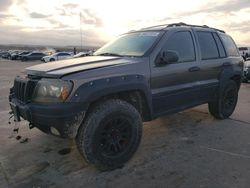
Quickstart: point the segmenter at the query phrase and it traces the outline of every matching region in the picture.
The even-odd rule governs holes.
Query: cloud
[[[49,17],[50,15],[41,14],[36,12],[33,12],[29,14],[30,17],[36,19],[41,19]]]
[[[64,9],[65,8],[72,9],[79,7],[79,4],[69,3],[65,4],[63,4]]]
[[[13,3],[12,0],[0,0],[0,10],[2,11],[6,11],[12,4]]]
[[[79,10],[80,6],[79,4],[69,3],[65,4],[64,3],[61,7],[57,7],[56,10],[58,10],[60,15],[63,16],[73,16],[79,14]]]
[[[103,25],[103,21],[102,20],[96,13],[89,9],[83,8],[78,4],[70,3],[66,4],[63,4],[62,7],[59,7],[55,10],[57,10],[60,16],[70,17],[75,16],[80,16],[81,13],[81,23],[84,24],[89,25],[93,25],[99,27],[100,27]]]
[[[26,0],[17,0],[16,3],[18,5],[25,5],[27,3]]]
[[[49,30],[42,30],[34,31],[30,32],[24,31],[25,27],[10,26],[0,27],[0,43],[3,44],[28,44],[33,45],[56,46],[80,46],[80,35],[79,30],[68,29],[60,30],[53,29]],[[96,30],[84,30],[84,28],[82,32],[83,40],[83,45],[88,46],[99,46],[103,44],[104,42],[99,34]]]
[[[46,19],[49,23],[53,25],[53,28],[58,29],[65,29],[71,27],[65,24],[60,21],[50,18],[47,19]]]
[[[103,23],[102,19],[93,12],[92,12],[88,9],[82,9],[80,15],[81,13],[81,22],[88,25],[94,25],[98,27],[102,26],[103,24]]]
[[[225,27],[226,27],[232,31],[232,32],[236,31],[246,34],[244,33],[250,32],[250,17],[248,21],[238,22],[233,22],[225,25]]]
[[[231,1],[227,1],[222,4],[218,5],[214,5],[209,3],[206,5],[210,6],[208,8],[202,7],[204,8],[203,11],[208,12],[235,12],[248,7],[250,6],[250,1],[248,0],[235,0]]]
[[[230,1],[225,1],[222,3],[210,3],[212,2],[207,3],[196,10],[179,13],[176,14],[176,17],[183,17],[197,14],[204,13],[208,14],[211,13],[218,13],[231,14],[232,12],[236,12],[249,7],[250,5],[250,1],[248,0],[228,0]],[[218,2],[220,2],[219,0]]]
[[[16,16],[9,14],[0,13],[0,19],[4,19],[13,18]]]

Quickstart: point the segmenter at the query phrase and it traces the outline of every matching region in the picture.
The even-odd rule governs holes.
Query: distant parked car
[[[16,50],[16,51],[11,52],[8,58],[11,60],[13,60],[12,57],[13,57],[20,53],[21,51]]]
[[[73,58],[76,58],[83,57],[91,55],[91,53],[89,52],[79,52],[79,53],[73,56]]]
[[[240,53],[240,54],[244,59],[245,60],[250,57],[250,47],[240,47],[238,48]]]
[[[59,52],[55,53],[49,56],[44,56],[41,60],[45,62],[49,62],[61,60],[65,59],[69,59],[73,57],[72,54],[73,53],[63,52]]]
[[[0,53],[0,57],[3,58],[7,57],[8,53],[7,51],[1,51]]]
[[[249,79],[250,81],[250,61],[245,61],[244,64],[244,71],[243,82],[246,82],[244,83],[248,82]]]
[[[22,61],[37,60],[41,60],[41,58],[42,58],[47,55],[41,52],[31,52],[31,53],[24,55],[20,56],[21,60]]]
[[[8,59],[9,55],[10,55],[9,52],[7,52],[3,54],[2,55],[1,57],[5,59]]]
[[[11,58],[11,54],[17,53],[20,51],[14,50],[11,50],[7,51],[4,55],[3,53],[2,58],[9,59]]]
[[[12,60],[16,60],[21,59],[21,56],[26,55],[30,53],[30,51],[21,51],[23,52],[15,53],[11,54],[10,59]]]

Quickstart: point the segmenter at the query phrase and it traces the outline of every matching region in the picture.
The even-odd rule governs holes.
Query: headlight
[[[71,81],[67,81],[55,79],[43,79],[39,81],[38,81],[33,94],[32,101],[39,102],[64,102],[70,94],[70,93],[72,89],[73,85]]]

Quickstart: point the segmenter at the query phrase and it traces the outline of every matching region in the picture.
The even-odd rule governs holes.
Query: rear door
[[[200,94],[200,98],[203,102],[207,102],[213,99],[219,85],[221,72],[226,69],[231,68],[236,64],[240,63],[241,59],[239,56],[238,50],[236,46],[229,36],[223,33],[219,33],[213,30],[209,30],[195,29],[195,34],[197,42],[199,47],[200,59],[200,67],[201,69],[200,74],[201,81],[200,79],[201,90]]]
[[[152,54],[150,58],[151,68],[151,88],[153,104],[153,111],[156,116],[162,114],[170,112],[178,111],[194,105],[198,103],[199,99],[198,97],[200,89],[199,86],[199,72],[200,68],[197,59],[196,49],[197,47],[194,41],[194,37],[191,29],[185,28],[180,28],[177,30],[173,29],[167,32],[164,37],[156,48]],[[179,60],[177,63],[169,64],[162,66],[156,66],[155,61],[156,57],[162,48],[167,50],[174,51],[179,55]]]
[[[200,59],[199,58],[200,64],[200,69],[201,67],[200,75],[201,81],[200,79],[201,88],[200,99],[205,102],[209,101],[214,95],[219,83],[219,75],[221,71],[223,64],[227,62],[226,54],[225,50],[219,37],[217,33],[212,31],[199,29],[194,29],[195,31],[196,39],[199,47]]]

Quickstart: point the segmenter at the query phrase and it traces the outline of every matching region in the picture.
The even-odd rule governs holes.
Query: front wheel
[[[133,155],[136,151],[140,143],[142,132],[142,122],[141,117],[139,113],[135,108],[135,107],[124,101],[116,99],[111,99],[96,106],[89,114],[79,129],[76,139],[76,143],[79,151],[87,162],[94,164],[98,169],[103,170],[110,170],[122,167]]]
[[[212,102],[210,102],[208,103],[209,111],[215,118],[220,119],[225,119],[232,115],[232,114],[234,111],[237,103],[238,97],[238,87],[235,81],[231,80],[223,87],[223,88],[218,95],[216,99]]]

